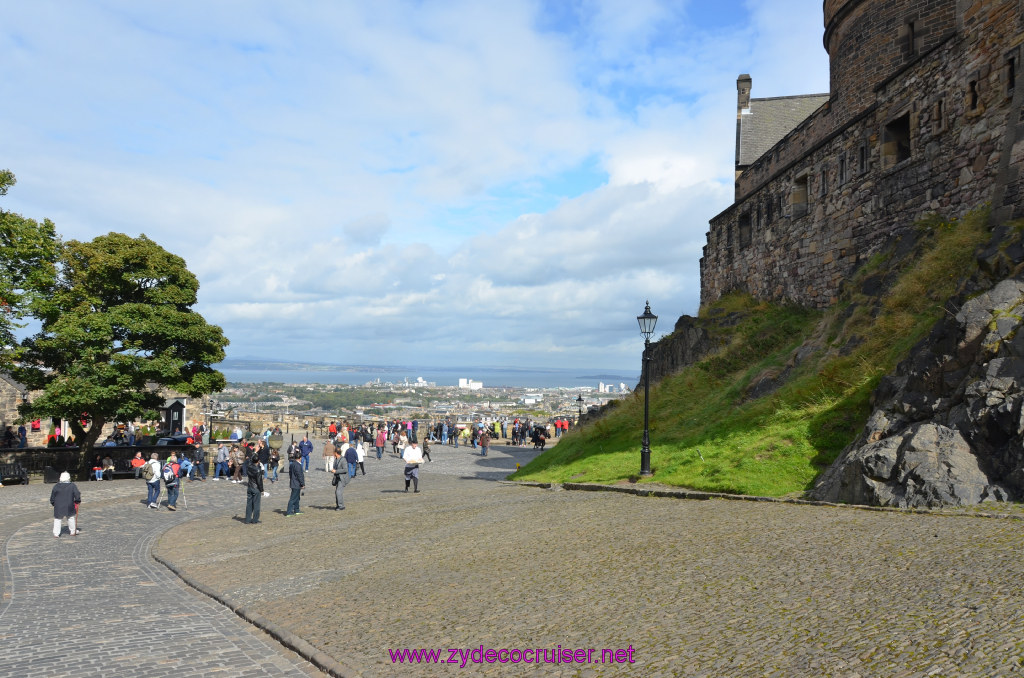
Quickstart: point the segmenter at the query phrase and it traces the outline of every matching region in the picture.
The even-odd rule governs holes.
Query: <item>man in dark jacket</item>
[[[349,446],[345,452],[345,460],[347,463],[348,476],[353,479],[356,475],[356,471],[358,460],[358,452],[354,446]]]
[[[248,479],[246,509],[244,523],[249,524],[259,524],[261,500],[264,489],[263,480],[264,470],[258,455],[254,453],[250,457],[246,464],[244,470]]]
[[[304,473],[299,459],[301,454],[293,454],[289,465],[290,483],[291,495],[286,510],[286,516],[301,514],[300,507],[300,495],[301,491],[304,487]]]
[[[70,535],[74,536],[79,533],[76,523],[77,507],[81,500],[81,496],[76,484],[72,482],[68,472],[63,472],[58,483],[54,486],[51,492],[50,502],[54,509],[53,536],[58,539],[62,531],[63,519],[67,519]]]
[[[189,479],[196,480],[205,481],[207,474],[207,467],[206,454],[201,442],[195,443],[195,449],[193,457],[193,468]]]

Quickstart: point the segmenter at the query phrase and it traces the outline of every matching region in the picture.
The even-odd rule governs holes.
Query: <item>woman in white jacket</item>
[[[356,444],[357,462],[359,468],[365,477],[365,471],[364,463],[365,451],[361,441]]]

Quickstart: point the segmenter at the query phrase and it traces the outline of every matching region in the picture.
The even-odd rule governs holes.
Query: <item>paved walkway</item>
[[[149,554],[156,540],[170,528],[182,525],[188,540],[199,532],[196,519],[212,516],[231,516],[244,512],[245,486],[224,481],[183,483],[184,500],[179,499],[177,512],[148,510],[144,502],[145,486],[142,480],[119,480],[111,482],[78,482],[83,495],[80,518],[81,536],[52,538],[52,510],[48,502],[52,484],[0,487],[0,678],[31,676],[209,676],[322,676],[321,671],[216,601],[195,592]],[[510,453],[481,459],[465,449],[448,452],[431,464],[441,474],[503,479],[518,459],[525,462],[534,455],[526,448],[508,448]],[[263,500],[264,516],[286,504],[288,475],[279,484],[266,483],[272,497]],[[318,472],[322,443],[317,440],[309,484],[331,493],[327,473]],[[264,578],[261,567],[228,573],[233,582]],[[397,459],[387,454],[383,463],[401,468]],[[372,472],[376,458],[365,462]]]
[[[346,511],[335,512],[328,474],[311,470],[301,516],[285,517],[286,487],[270,486],[260,526],[241,525],[245,488],[224,481],[188,484],[189,512],[150,511],[138,503],[142,489],[132,481],[83,484],[85,533],[75,541],[49,537],[49,512],[39,486],[0,489],[0,534],[5,534],[4,602],[0,609],[0,675],[112,675],[181,675],[308,675],[315,670],[216,603],[189,591],[147,556],[148,548],[230,605],[264,618],[351,669],[353,676],[437,675],[672,676],[991,676],[1024,674],[1024,561],[1024,521],[717,500],[685,501],[607,493],[546,490],[478,480],[499,477],[533,450],[494,448],[486,460],[463,449],[436,447],[434,462],[422,466],[421,494],[404,493],[399,459],[367,460],[367,473],[346,487]],[[467,665],[393,664],[388,650],[439,647],[442,662],[452,657],[446,648],[557,649],[633,649],[634,664],[577,664],[475,663],[467,652]],[[144,647],[121,639],[146,637]]]
[[[57,676],[301,676],[320,675],[312,666],[222,606],[184,586],[180,580],[148,555],[155,539],[172,526],[224,509],[230,496],[218,497],[206,492],[193,494],[189,486],[189,512],[150,511],[142,501],[143,481],[122,480],[102,483],[79,483],[82,490],[81,536],[52,538],[52,513],[48,502],[51,485],[39,484],[0,488],[0,547],[3,555],[0,570],[4,596],[0,608],[0,677]]]

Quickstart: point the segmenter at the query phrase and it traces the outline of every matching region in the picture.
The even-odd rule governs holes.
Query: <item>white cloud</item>
[[[636,366],[639,342],[634,319],[649,297],[666,333],[681,312],[695,313],[699,295],[698,263],[708,220],[731,202],[736,74],[752,73],[757,97],[827,90],[827,64],[820,46],[821,2],[750,0],[748,14],[727,3],[722,9],[745,17],[734,30],[705,30],[686,22],[685,6],[665,1],[589,0],[545,9],[535,2],[293,2],[65,3],[43,0],[7,6],[0,38],[7,96],[0,112],[0,165],[16,172],[19,182],[3,206],[35,217],[52,217],[63,235],[84,240],[111,230],[146,234],[185,259],[201,281],[201,310],[232,338],[231,354],[361,363]]]

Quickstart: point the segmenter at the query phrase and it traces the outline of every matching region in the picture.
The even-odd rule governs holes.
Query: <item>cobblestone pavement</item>
[[[155,553],[229,602],[261,615],[365,676],[451,675],[836,676],[988,676],[1024,674],[1022,563],[1024,523],[1019,520],[721,500],[686,501],[611,493],[547,490],[478,480],[498,477],[532,457],[532,450],[494,447],[485,459],[464,448],[433,447],[434,463],[423,464],[419,494],[403,493],[402,462],[391,456],[366,461],[367,472],[345,488],[346,511],[336,513],[328,474],[311,470],[300,516],[284,517],[287,487],[269,485],[261,525],[243,525],[244,487],[222,481],[186,485],[194,521],[110,496],[112,518],[139,522],[144,534],[129,551],[152,570],[145,552],[148,537]],[[132,595],[78,616],[45,612],[46,596],[82,598],[64,610],[83,610],[101,577],[75,587],[50,573],[53,546],[82,548],[49,536],[49,512],[37,508],[32,523],[7,541],[21,549],[10,560],[53,578],[52,591],[34,593],[34,609],[21,605],[17,622],[7,618],[20,602],[19,582],[34,576],[16,571],[13,603],[0,607],[1,675],[16,675],[7,654],[14,629],[33,628],[33,646],[14,651],[22,660],[47,661],[46,675],[71,675],[71,668],[48,656],[64,634],[83,638],[73,655],[97,671],[126,645],[112,643],[90,658],[86,642],[122,623],[165,638],[206,617],[191,606],[207,602],[178,588],[165,571],[150,574],[147,596],[175,586],[174,601],[189,600],[175,619],[165,601],[162,616]],[[467,653],[467,666],[393,665],[388,650],[442,647],[441,662],[452,658],[447,648],[481,649],[587,648],[634,649],[635,664],[580,664],[474,663]],[[68,571],[120,572],[123,560],[96,551]],[[224,675],[243,675],[244,664],[207,649],[198,656]],[[166,663],[154,664],[154,675],[193,670],[193,662],[153,647]],[[8,521],[8,488],[0,489],[0,530]],[[86,499],[102,513],[91,484],[82,483]],[[69,632],[48,628],[56,619],[72,620]],[[240,653],[230,642],[204,639],[203,649],[220,643]],[[243,628],[231,637],[260,638]]]
[[[514,463],[499,447],[486,459],[445,447],[435,448],[435,463],[422,466],[421,494],[404,493],[399,460],[368,461],[368,476],[356,478],[345,490],[347,510],[335,513],[327,473],[312,473],[302,516],[283,517],[279,498],[260,526],[245,526],[225,515],[169,531],[155,549],[191,577],[219,590],[226,599],[259,612],[365,676],[418,675],[575,675],[718,676],[988,676],[1024,674],[1022,558],[1024,522],[1017,520],[719,500],[687,501],[597,492],[550,490],[474,480],[474,472],[497,475]],[[581,648],[634,649],[634,665],[472,663],[442,667],[391,663],[389,648],[442,648],[441,662],[452,657],[446,648],[481,648]],[[255,583],[230,574],[256,570],[265,574]],[[531,450],[512,450],[525,461]]]
[[[52,510],[48,502],[52,486],[40,483],[0,488],[0,580],[3,596],[0,605],[0,677],[37,676],[302,676],[321,675],[313,666],[219,604],[189,588],[148,555],[154,540],[170,527],[202,515],[219,512],[236,503],[228,490],[219,494],[197,489],[211,483],[189,483],[185,488],[189,511],[150,510],[144,505],[145,487],[143,480],[120,480],[112,482],[82,482],[81,534],[73,538],[66,533],[58,540],[52,537]]]

